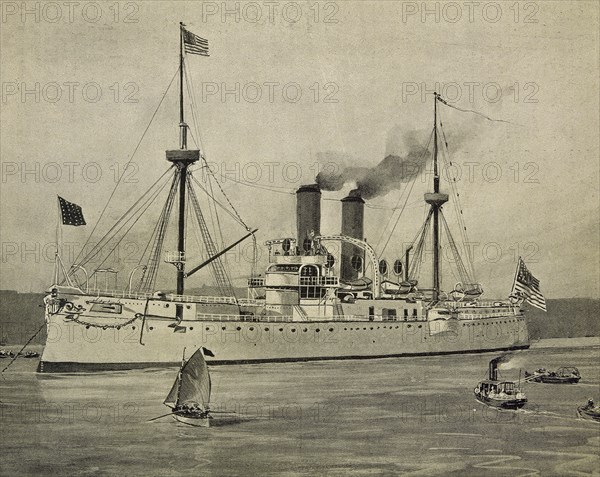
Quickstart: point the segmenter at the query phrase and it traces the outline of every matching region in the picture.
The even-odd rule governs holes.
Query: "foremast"
[[[198,161],[200,157],[200,150],[189,150],[187,147],[187,126],[184,115],[184,24],[180,22],[180,55],[179,59],[180,91],[179,97],[180,103],[179,107],[180,115],[179,121],[180,135],[180,140],[179,149],[166,151],[166,159],[176,165],[178,172],[173,180],[178,182],[179,196],[177,254],[172,261],[176,267],[176,291],[177,295],[183,295],[185,290],[185,237],[186,215],[186,184],[189,166]],[[177,305],[177,317],[179,321],[183,318],[183,306]]]

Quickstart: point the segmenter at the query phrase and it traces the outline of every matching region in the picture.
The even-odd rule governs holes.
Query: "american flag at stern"
[[[205,56],[209,56],[208,45],[208,40],[200,37],[190,32],[182,27],[182,31],[184,47],[186,53],[195,54]]]
[[[83,214],[82,209],[79,205],[70,202],[59,196],[58,197],[59,204],[63,226],[64,225],[81,226],[86,224]]]
[[[533,306],[547,312],[545,299],[540,290],[540,281],[534,277],[528,269],[520,256],[519,261],[512,289],[511,296],[522,297]]]

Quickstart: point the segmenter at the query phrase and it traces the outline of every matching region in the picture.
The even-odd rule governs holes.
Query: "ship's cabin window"
[[[307,265],[301,268],[301,276],[305,277],[309,277],[318,276],[319,272],[317,267],[313,265]]]
[[[320,298],[325,297],[326,289],[320,286],[318,278],[319,276],[319,268],[314,265],[304,265],[300,271],[300,298]]]
[[[383,308],[382,311],[382,319],[385,320],[395,320],[397,315],[396,310],[397,309],[391,309]]]
[[[413,317],[417,317],[418,316],[417,314],[417,310],[415,307],[412,311],[412,313]]]
[[[405,308],[403,311],[404,316],[405,320],[408,319],[408,314],[409,316],[408,309]]]

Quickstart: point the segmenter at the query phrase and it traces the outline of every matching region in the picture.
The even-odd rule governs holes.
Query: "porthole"
[[[225,331],[226,329],[225,325],[224,327],[223,325],[222,330]]]
[[[135,330],[136,329],[135,326],[132,326],[132,330]]]
[[[168,302],[166,305],[165,303],[165,308],[168,308],[169,306]]]
[[[307,332],[308,330],[309,329],[305,328],[304,327],[303,332]]]
[[[370,327],[370,330],[373,330],[373,327]]]
[[[422,325],[418,325],[418,328],[421,329],[422,327]]]
[[[291,329],[292,334],[293,333],[296,332],[296,329]]]
[[[187,310],[188,309],[191,309],[191,306],[190,305],[186,305]]]
[[[413,326],[409,324],[408,325],[407,327],[410,328]]]
[[[241,327],[238,326],[237,328],[236,326],[236,330],[239,331],[241,330]]]
[[[91,327],[88,325],[86,325],[86,329],[89,329]]]
[[[344,331],[347,331],[347,328],[344,328]]]
[[[320,333],[320,328],[319,330],[318,328],[314,331],[318,333],[319,331]]]
[[[268,326],[267,328],[266,326],[264,330],[268,332],[269,330]]]
[[[334,328],[329,328],[329,331],[332,332],[334,331]]]
[[[282,332],[283,330],[283,328],[279,328],[279,331]]]
[[[254,327],[249,327],[249,331],[254,331]]]
[[[149,328],[150,332],[151,331],[155,328],[151,326]]]

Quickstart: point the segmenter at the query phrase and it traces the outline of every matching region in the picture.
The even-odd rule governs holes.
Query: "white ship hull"
[[[250,321],[246,318],[232,315],[210,315],[198,312],[198,307],[204,312],[205,304],[185,304],[184,320],[177,325],[174,319],[175,303],[166,301],[120,300],[97,298],[96,301],[118,303],[131,310],[126,316],[117,319],[107,314],[84,314],[74,315],[65,309],[55,314],[47,313],[48,338],[40,363],[39,372],[63,372],[126,369],[179,365],[184,346],[188,354],[202,345],[211,350],[216,357],[206,359],[211,364],[223,364],[335,359],[372,358],[479,352],[527,348],[529,343],[526,321],[520,313],[503,314],[497,311],[484,318],[453,319],[451,323],[408,318],[384,319],[380,316],[358,319],[349,316],[307,321],[290,321],[293,317],[266,317],[259,321]],[[74,304],[82,303],[90,309],[90,296],[71,297]],[[159,318],[157,309],[163,309],[164,316]]]

